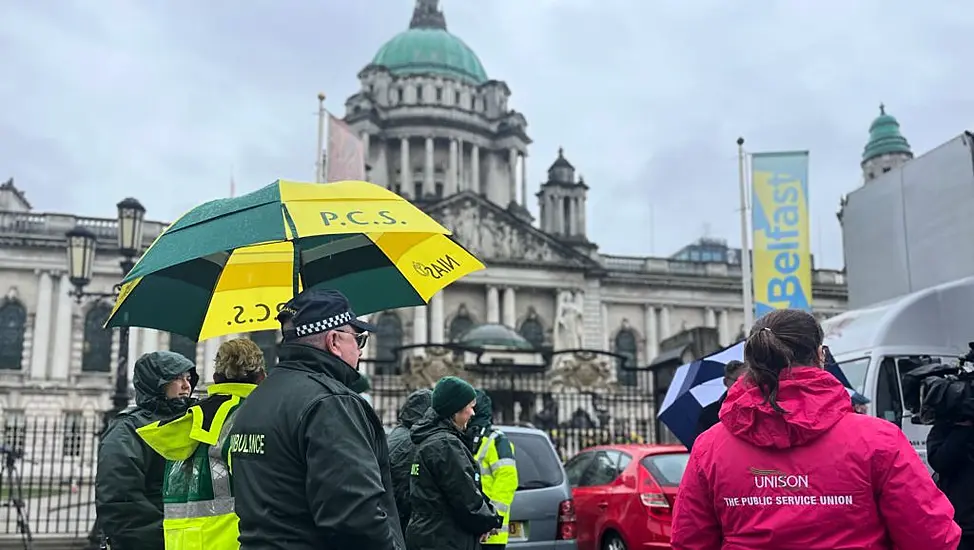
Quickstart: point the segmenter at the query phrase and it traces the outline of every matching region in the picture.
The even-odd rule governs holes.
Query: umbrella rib
[[[292,268],[292,296],[297,296],[299,293],[301,273],[300,274],[301,260],[301,252],[300,248],[296,243],[292,242],[293,253]],[[282,201],[281,206],[284,217],[292,235],[292,238],[295,242],[299,237],[296,225],[285,203]]]

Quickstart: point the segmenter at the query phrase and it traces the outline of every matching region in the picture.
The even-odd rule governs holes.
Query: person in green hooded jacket
[[[182,355],[171,351],[157,351],[142,355],[135,363],[133,381],[136,405],[123,411],[110,422],[103,434],[99,446],[95,490],[96,513],[102,530],[113,550],[164,550],[162,488],[166,460],[149,447],[136,433],[138,428],[155,421],[171,417],[188,409],[194,402],[192,392],[199,379],[194,364]]]

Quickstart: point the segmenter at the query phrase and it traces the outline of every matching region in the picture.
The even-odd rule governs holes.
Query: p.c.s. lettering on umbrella
[[[256,303],[250,306],[237,305],[233,306],[234,314],[231,320],[227,320],[227,325],[238,324],[261,323],[269,320],[284,308],[286,303],[282,302],[273,307],[263,303]]]
[[[325,226],[331,226],[335,224],[344,226],[349,225],[367,226],[376,225],[394,225],[399,224],[406,225],[407,221],[400,221],[395,218],[389,210],[380,210],[374,213],[367,213],[362,210],[351,210],[346,212],[321,211],[320,215]]]
[[[431,277],[434,279],[440,279],[445,275],[450,273],[461,266],[461,263],[448,254],[428,264],[425,264],[418,261],[413,261],[413,267],[418,275]]]

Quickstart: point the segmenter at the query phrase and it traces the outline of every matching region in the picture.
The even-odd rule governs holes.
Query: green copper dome
[[[880,105],[880,115],[871,123],[869,140],[864,149],[861,160],[864,162],[882,155],[892,153],[902,153],[912,156],[912,151],[908,142],[900,132],[900,126],[896,118],[886,113],[884,105]]]
[[[417,0],[409,29],[398,34],[381,47],[372,61],[372,65],[385,67],[393,74],[402,76],[407,75],[434,74],[456,78],[475,84],[482,84],[489,79],[478,57],[461,39],[449,33],[442,12],[438,10],[436,0]]]
[[[509,350],[522,350],[527,351],[534,350],[534,346],[516,331],[501,324],[483,324],[470,329],[458,338],[458,344],[476,348],[491,347],[497,347]]]

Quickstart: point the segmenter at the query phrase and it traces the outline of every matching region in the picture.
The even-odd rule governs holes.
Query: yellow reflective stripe
[[[491,500],[491,504],[492,504],[496,511],[500,512],[504,518],[504,524],[506,525],[508,520],[508,516],[510,512],[510,509],[508,505],[504,503],[495,500]]]
[[[491,474],[495,474],[499,470],[509,467],[516,467],[516,463],[515,459],[499,459],[488,466],[489,470]]]
[[[187,502],[185,503],[166,503],[164,506],[165,519],[177,519],[219,516],[234,513],[234,497],[220,497],[212,500]]]
[[[192,427],[190,433],[191,438],[208,445],[214,445],[219,437],[220,430],[223,426],[227,416],[234,407],[240,403],[241,397],[232,394],[228,400],[221,404],[214,415],[209,429],[203,429],[204,414],[202,409],[199,405],[195,406],[190,409],[193,413]]]
[[[489,451],[491,442],[495,440],[500,434],[500,432],[496,430],[491,432],[490,436],[483,440],[482,440],[480,448],[476,457],[477,462],[483,461]]]

